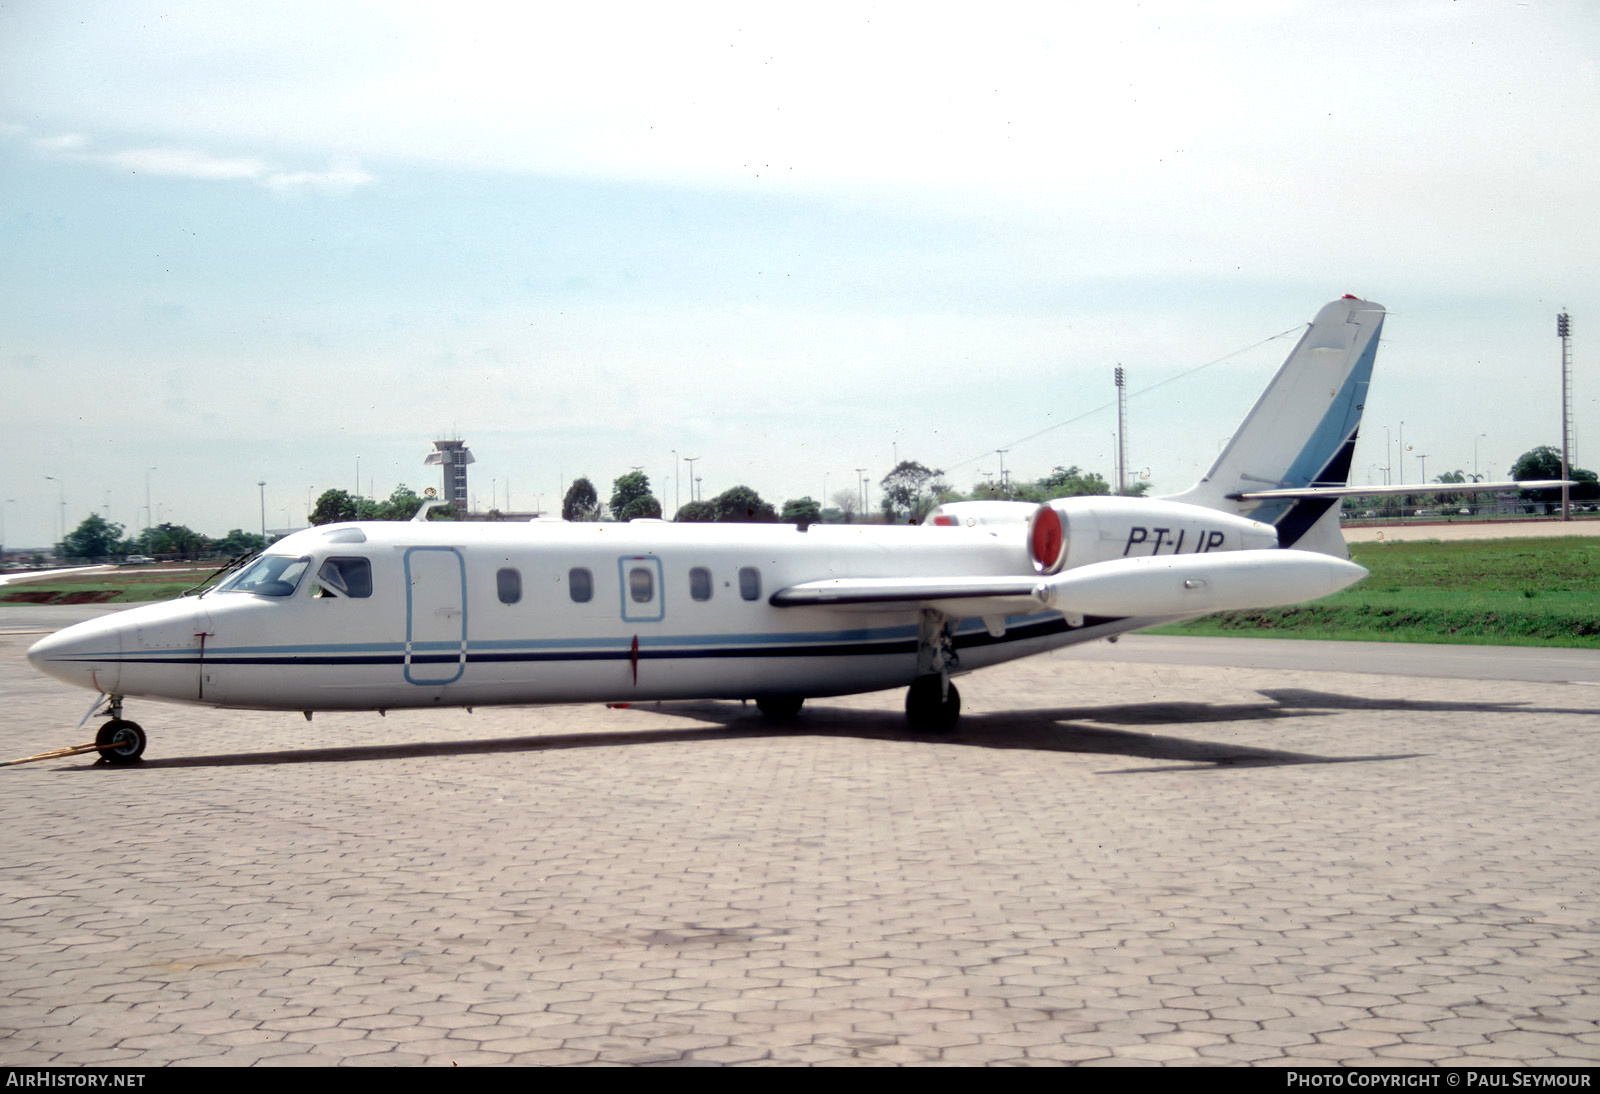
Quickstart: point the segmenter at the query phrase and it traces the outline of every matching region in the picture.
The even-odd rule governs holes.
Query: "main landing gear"
[[[761,713],[770,721],[786,721],[797,717],[801,710],[804,702],[803,696],[770,696],[756,699],[756,704]]]
[[[944,734],[952,731],[958,721],[960,710],[960,697],[956,687],[940,676],[922,676],[908,688],[905,705],[907,717],[913,732],[925,734]]]
[[[103,760],[114,765],[126,765],[139,762],[147,744],[147,734],[137,723],[122,718],[122,696],[112,695],[109,699],[105,712],[111,714],[111,719],[101,726],[97,733],[95,743]]]
[[[909,687],[906,698],[906,714],[913,733],[942,734],[953,730],[960,716],[960,694],[950,680],[950,674],[960,666],[946,617],[932,610],[923,610],[919,626],[917,661],[918,676]]]

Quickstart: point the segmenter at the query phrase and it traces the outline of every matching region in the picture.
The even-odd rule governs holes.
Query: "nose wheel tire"
[[[941,678],[935,674],[918,678],[908,689],[906,700],[906,714],[913,732],[925,734],[937,734],[950,733],[954,728],[960,715],[960,696],[955,686],[950,684],[941,692]]]
[[[113,719],[101,726],[96,737],[96,744],[103,759],[110,764],[125,765],[139,762],[146,747],[147,735],[137,723],[120,719]]]

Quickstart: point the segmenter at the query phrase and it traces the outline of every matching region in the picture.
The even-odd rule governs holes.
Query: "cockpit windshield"
[[[288,556],[264,555],[219,585],[214,591],[218,593],[250,593],[263,596],[286,597],[293,594],[310,564],[309,556],[292,557]]]

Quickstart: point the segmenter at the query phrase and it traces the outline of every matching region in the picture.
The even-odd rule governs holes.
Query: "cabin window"
[[[689,571],[689,582],[691,597],[697,601],[708,601],[712,598],[713,584],[710,570],[704,567],[695,567]]]
[[[749,601],[759,600],[761,593],[761,580],[759,570],[754,567],[742,567],[739,571],[740,594],[743,599]]]
[[[249,593],[262,596],[285,597],[293,594],[311,561],[309,556],[294,557],[267,555],[258,558],[248,566],[218,586],[215,592]]]
[[[642,567],[635,567],[629,571],[628,578],[630,596],[635,603],[648,603],[654,598],[654,576],[652,570]]]
[[[571,568],[568,573],[569,591],[572,601],[579,603],[587,603],[593,598],[593,580],[591,572],[585,568]]]
[[[353,598],[366,598],[371,596],[373,588],[369,559],[359,557],[330,557],[323,562],[317,573],[312,595],[322,597],[342,596]]]
[[[509,605],[520,601],[522,594],[522,584],[519,570],[507,567],[498,570],[496,577],[498,599],[503,603]]]

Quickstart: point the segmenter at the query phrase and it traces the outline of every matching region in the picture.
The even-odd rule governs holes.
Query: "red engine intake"
[[[1030,518],[1028,534],[1028,546],[1030,557],[1036,570],[1043,574],[1053,574],[1061,568],[1066,556],[1067,537],[1063,521],[1057,510],[1048,505],[1041,505]]]

